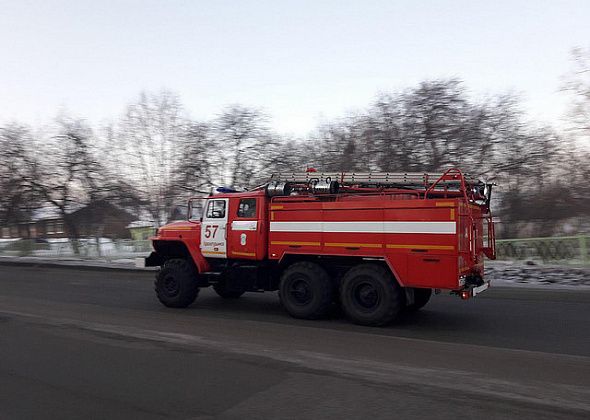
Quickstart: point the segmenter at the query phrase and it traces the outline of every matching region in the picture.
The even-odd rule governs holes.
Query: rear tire
[[[279,292],[279,296],[281,303],[287,312],[292,316],[296,318],[309,319],[315,319],[323,317],[329,312],[334,296],[334,287],[327,272],[322,267],[317,264],[309,262],[299,262],[293,264],[284,271],[281,277]]]
[[[389,324],[398,314],[403,307],[404,301],[402,290],[397,282],[388,269],[380,265],[374,264],[362,264],[349,269],[343,278],[340,297],[344,311],[349,319],[356,324],[372,326],[381,326]]]
[[[429,301],[432,295],[432,289],[417,288],[413,288],[414,298],[414,303],[409,305],[405,309],[409,312],[414,312],[419,310],[426,305]]]
[[[183,308],[188,306],[193,303],[198,295],[199,291],[197,284],[196,271],[190,262],[184,259],[170,259],[165,262],[156,276],[155,285],[155,290],[158,298],[162,304],[168,307],[179,308]]]

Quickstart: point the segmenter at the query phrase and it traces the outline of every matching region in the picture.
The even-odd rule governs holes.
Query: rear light
[[[464,290],[465,291],[461,291],[460,294],[461,299],[466,300],[470,297],[470,291]]]

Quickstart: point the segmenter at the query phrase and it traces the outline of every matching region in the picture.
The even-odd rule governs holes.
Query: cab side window
[[[238,209],[237,216],[241,218],[256,218],[256,199],[249,198],[247,199],[242,199],[240,200]]]
[[[206,215],[207,218],[225,218],[225,200],[210,200],[208,203]]]

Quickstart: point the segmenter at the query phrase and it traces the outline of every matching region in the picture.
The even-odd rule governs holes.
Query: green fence
[[[590,264],[590,257],[589,253],[590,241],[590,235],[581,235],[577,236],[555,237],[517,239],[496,240],[496,248],[498,259],[503,260],[533,260],[540,261],[544,263],[557,263]]]

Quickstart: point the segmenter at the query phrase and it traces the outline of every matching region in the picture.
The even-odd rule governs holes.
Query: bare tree
[[[129,105],[119,124],[110,144],[113,169],[136,191],[137,195],[155,222],[160,225],[166,222],[176,202],[174,183],[180,159],[184,152],[181,140],[186,135],[187,123],[182,106],[177,96],[166,90],[156,94],[142,93],[137,101]]]
[[[299,139],[287,138],[279,138],[274,148],[269,151],[269,162],[266,173],[287,172],[301,172],[308,168],[316,164],[317,156],[317,144],[312,141],[307,141]]]
[[[208,191],[213,184],[213,178],[217,170],[212,165],[213,158],[219,151],[215,146],[215,142],[211,135],[211,129],[208,124],[193,122],[187,122],[185,129],[179,139],[179,146],[183,151],[173,172],[174,184],[172,188],[178,197],[188,198],[189,196]]]
[[[5,225],[30,221],[31,212],[38,203],[32,183],[35,177],[37,166],[33,159],[32,148],[32,138],[29,128],[15,123],[0,128],[0,224]]]
[[[558,176],[558,170],[566,163],[559,158],[565,149],[563,139],[548,127],[537,126],[526,120],[515,97],[508,95],[496,96],[477,102],[468,97],[458,80],[437,80],[426,82],[400,93],[382,94],[365,112],[325,124],[319,127],[311,142],[299,153],[313,156],[314,164],[323,169],[354,171],[380,170],[385,171],[418,171],[439,172],[454,166],[460,167],[470,173],[503,184],[495,207],[500,209],[504,219],[510,221],[515,228],[514,235],[519,230],[517,224],[545,214],[527,205],[532,199],[537,202],[550,195],[549,188]],[[564,215],[573,213],[560,206],[556,213]]]
[[[590,49],[575,48],[572,52],[572,57],[573,67],[566,77],[563,89],[567,92],[571,94],[572,98],[569,115],[572,129],[574,133],[582,137],[586,144],[590,146]]]
[[[104,172],[93,151],[94,139],[93,132],[84,121],[72,119],[63,116],[58,119],[57,134],[42,140],[40,152],[35,156],[38,163],[37,176],[31,181],[35,190],[42,198],[46,202],[56,207],[66,226],[67,232],[73,241],[74,251],[78,253],[77,240],[79,236],[79,224],[73,221],[68,215],[73,211],[91,202],[99,200],[103,192],[104,178]]]
[[[267,117],[258,110],[237,105],[233,105],[224,110],[214,123],[214,132],[217,148],[217,154],[213,158],[213,163],[218,169],[220,174],[219,183],[236,188],[253,186],[268,175],[268,169],[276,150],[277,143],[273,137],[267,125]]]

